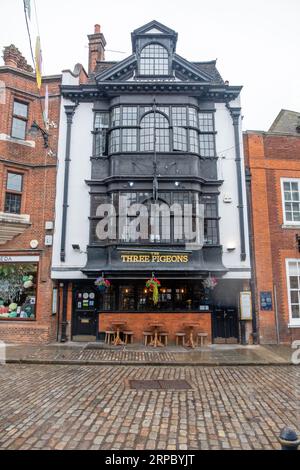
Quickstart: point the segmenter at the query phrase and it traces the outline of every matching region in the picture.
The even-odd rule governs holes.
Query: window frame
[[[166,46],[158,42],[152,42],[145,44],[140,51],[139,55],[138,66],[138,76],[143,77],[166,77],[170,76],[170,53]],[[153,62],[151,68],[149,64],[147,69],[153,68],[155,72],[156,61],[160,59],[165,60],[167,60],[167,62],[168,68],[167,73],[146,73],[142,72],[142,61],[145,60],[150,60]],[[142,57],[142,54],[145,49],[152,46],[158,46],[162,48],[166,53],[168,57],[162,57],[162,58],[154,56],[146,57],[147,58]],[[143,68],[145,68],[144,65]]]
[[[7,169],[6,172],[5,184],[5,188],[4,205],[3,212],[7,214],[15,214],[20,215],[22,212],[23,193],[24,191],[24,173],[15,170],[9,169]],[[12,195],[16,195],[20,196],[20,212],[14,212],[6,211],[6,204],[7,196],[8,194]],[[11,190],[7,188],[8,182],[8,174],[12,174],[21,176],[22,180],[21,181],[21,191]]]
[[[283,221],[283,225],[286,226],[300,226],[300,220],[298,221],[288,221],[286,217],[286,211],[285,206],[286,202],[284,193],[285,193],[284,187],[284,183],[298,182],[299,202],[299,209],[300,207],[300,178],[292,178],[282,177],[284,178],[280,178],[281,184],[281,195],[282,205]]]
[[[29,107],[29,103],[18,99],[14,97],[13,102],[12,115],[12,119],[10,136],[15,139],[23,141],[26,141],[27,129],[28,125]],[[25,122],[24,138],[22,137],[14,136],[13,133],[14,124],[14,120],[22,121],[24,124]],[[15,114],[14,107],[15,109],[15,103],[18,103],[27,107],[27,116],[25,117],[21,115]]]
[[[300,265],[300,259],[294,258],[286,258],[285,262],[286,268],[287,291],[288,306],[289,312],[289,327],[300,327],[300,317],[295,319],[292,316],[292,311],[291,292],[290,279],[289,268],[289,264],[292,263],[296,263]],[[300,267],[298,267],[299,273],[300,276]],[[300,307],[300,298],[299,300],[299,309]],[[298,290],[299,294],[300,292],[300,287]]]

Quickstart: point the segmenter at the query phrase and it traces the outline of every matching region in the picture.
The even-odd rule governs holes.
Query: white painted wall
[[[224,103],[217,103],[215,119],[217,133],[216,138],[216,149],[218,157],[218,178],[224,182],[220,189],[219,206],[219,215],[221,218],[219,222],[220,237],[220,241],[223,246],[223,264],[228,268],[241,269],[240,273],[237,271],[230,272],[224,276],[224,278],[247,279],[251,277],[250,270],[249,242],[246,189],[245,179],[243,177],[243,192],[244,214],[246,257],[246,261],[243,263],[240,259],[241,246],[240,248],[240,233],[238,203],[238,194],[235,143],[233,122],[229,111]],[[242,166],[242,171],[244,176],[244,160],[241,125],[240,121],[240,138]],[[240,107],[239,99],[230,103],[230,107]],[[227,203],[223,202],[225,196],[229,196],[233,199],[231,203]],[[231,245],[236,247],[235,251],[228,252],[227,247]],[[249,271],[245,273],[244,269],[248,269]]]
[[[91,132],[93,128],[93,120],[92,103],[82,103],[77,107],[73,120],[71,140],[69,187],[66,240],[66,262],[60,262],[60,251],[62,220],[62,213],[64,182],[65,165],[66,133],[67,126],[64,105],[74,104],[67,100],[62,100],[61,111],[59,143],[58,154],[58,162],[55,225],[53,251],[52,272],[52,278],[56,279],[71,278],[85,278],[80,269],[86,265],[87,257],[85,253],[80,253],[73,250],[72,244],[79,244],[82,251],[86,252],[86,248],[89,241],[89,225],[90,203],[89,188],[84,181],[91,178],[91,166],[90,157],[92,154],[92,149],[93,141]],[[62,267],[67,270],[63,274]]]

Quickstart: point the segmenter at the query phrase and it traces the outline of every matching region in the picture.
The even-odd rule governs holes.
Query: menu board
[[[252,320],[252,303],[251,292],[249,291],[243,291],[245,292],[240,292],[240,319],[243,320]]]
[[[95,309],[95,293],[90,291],[84,291],[80,292],[76,292],[76,309],[81,310]]]

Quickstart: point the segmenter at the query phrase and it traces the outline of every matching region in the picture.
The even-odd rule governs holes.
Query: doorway
[[[92,341],[96,341],[97,335],[97,331],[98,319],[96,305],[96,293],[94,289],[87,287],[85,288],[75,289],[74,294],[73,310],[72,323],[72,340],[81,342]]]
[[[221,308],[223,307],[214,309],[213,316],[213,342],[216,344],[236,344],[239,342],[238,321],[238,316],[236,308],[227,307]]]

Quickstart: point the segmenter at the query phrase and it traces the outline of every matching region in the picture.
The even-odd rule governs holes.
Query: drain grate
[[[185,380],[129,380],[129,384],[131,389],[142,390],[152,390],[150,389],[159,390],[187,390],[191,389],[190,384]]]

